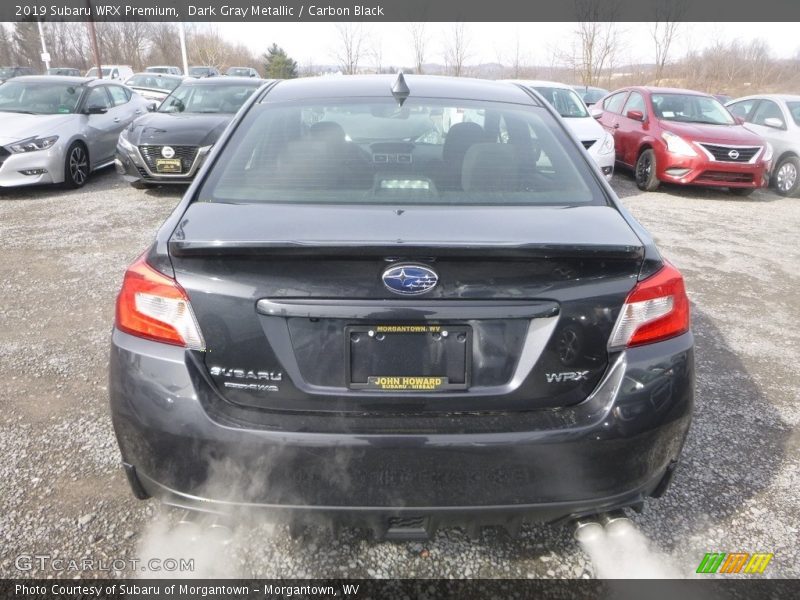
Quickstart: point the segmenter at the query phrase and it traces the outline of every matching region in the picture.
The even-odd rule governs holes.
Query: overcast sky
[[[541,65],[551,64],[552,49],[571,41],[576,23],[467,23],[466,27],[469,44],[469,64],[492,62],[511,63],[517,38],[519,38],[523,63]],[[212,24],[229,40],[242,42],[259,55],[273,42],[284,48],[299,64],[336,64],[335,53],[339,41],[336,23],[226,23]],[[737,38],[746,43],[758,37],[767,41],[776,57],[785,58],[795,56],[800,48],[797,23],[681,23],[680,36],[670,56],[677,58],[683,55],[689,47],[701,48],[718,40],[726,41]],[[408,23],[365,23],[363,27],[373,43],[382,46],[382,66],[409,66],[414,63]],[[653,62],[653,48],[649,23],[619,23],[623,33],[624,47],[617,62]],[[426,50],[426,62],[443,62],[444,39],[454,25],[444,23],[428,23],[425,28],[429,38]],[[368,67],[375,63],[366,57],[361,64]]]

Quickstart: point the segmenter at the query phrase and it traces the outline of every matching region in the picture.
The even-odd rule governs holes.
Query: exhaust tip
[[[604,530],[602,526],[595,517],[584,517],[574,521],[574,530],[573,535],[576,541],[583,543],[589,542],[598,538],[603,535]]]

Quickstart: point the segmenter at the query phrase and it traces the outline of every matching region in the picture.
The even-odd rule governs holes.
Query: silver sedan
[[[800,197],[800,96],[784,94],[764,94],[739,98],[726,104],[729,111],[748,129],[759,135],[769,142],[774,149],[774,157],[772,175],[772,184],[778,193],[784,196]]]
[[[100,79],[52,76],[17,77],[0,85],[0,188],[26,185],[63,183],[68,187],[80,187],[86,182],[91,172],[113,163],[118,134],[137,117],[147,112],[149,102],[122,84]]]

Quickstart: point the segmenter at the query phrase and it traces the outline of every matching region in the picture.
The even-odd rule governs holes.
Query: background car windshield
[[[568,89],[553,87],[536,86],[535,88],[556,110],[563,118],[581,118],[590,117],[583,102],[575,91]]]
[[[163,90],[171,91],[177,88],[182,80],[179,78],[142,74],[139,75],[136,75],[127,80],[126,85],[134,87],[139,87]]]
[[[671,93],[665,94],[658,93],[652,95],[651,99],[656,117],[663,120],[720,125],[734,125],[735,121],[731,115],[717,99],[711,97],[688,94],[675,94]]]
[[[97,67],[92,67],[87,74],[87,77],[93,77],[97,76],[98,72]],[[104,77],[108,76],[111,74],[112,70],[111,68],[102,68],[102,73]]]
[[[789,111],[796,125],[800,126],[800,102],[796,101],[787,101],[786,104]]]
[[[249,76],[250,72],[249,68],[233,68],[228,70],[227,74],[231,76]]]
[[[256,90],[258,86],[230,85],[186,85],[176,89],[160,106],[159,112],[215,113],[235,113],[252,93]]]
[[[16,112],[32,114],[66,114],[75,112],[81,96],[83,88],[68,84],[44,82],[20,82],[12,80],[0,86],[0,111],[7,112]]]
[[[0,68],[0,78],[5,78],[12,77],[15,73],[16,70],[13,68]]]
[[[193,76],[202,76],[207,75],[211,72],[209,68],[201,67],[191,67],[189,70],[189,74]]]
[[[408,99],[401,109],[393,100],[380,99],[337,103],[256,105],[242,122],[201,190],[200,201],[239,203],[266,202],[279,203],[481,205],[565,205],[606,204],[605,198],[584,158],[551,116],[541,108],[506,104]]]

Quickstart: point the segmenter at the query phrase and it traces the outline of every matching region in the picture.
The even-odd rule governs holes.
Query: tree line
[[[611,89],[632,84],[664,85],[737,95],[752,91],[787,92],[800,90],[800,58],[775,59],[768,43],[762,40],[743,41],[736,39],[716,40],[700,49],[690,49],[677,57],[676,44],[684,33],[680,17],[680,2],[666,3],[657,23],[635,25],[649,28],[651,59],[637,63],[624,60],[629,50],[624,27],[613,13],[614,2],[599,4],[593,0],[575,0],[584,9],[583,20],[574,24],[572,35],[554,48],[535,47],[536,57],[531,55],[535,42],[517,35],[501,41],[506,49],[491,63],[476,64],[474,51],[475,25],[456,23],[439,30],[438,36],[432,35],[430,23],[410,23],[403,25],[408,46],[406,65],[384,65],[382,39],[362,23],[331,23],[337,34],[329,56],[318,59],[321,64],[307,64],[302,67],[275,43],[259,56],[243,44],[226,40],[213,25],[186,24],[187,49],[191,64],[214,66],[221,69],[230,66],[251,66],[270,79],[315,75],[333,70],[346,74],[393,72],[400,68],[409,72],[493,78],[544,78]],[[177,23],[103,22],[96,25],[101,57],[105,64],[129,64],[137,71],[154,64],[182,64]],[[94,64],[86,23],[46,22],[43,26],[52,65],[88,69]],[[0,65],[40,66],[41,45],[36,23],[0,24]]]
[[[136,72],[150,65],[182,65],[182,59],[178,25],[170,23],[126,22],[97,22],[96,27],[99,50],[103,64],[129,64]],[[255,67],[261,75],[271,78],[289,78],[298,76],[297,65],[281,48],[274,44],[262,56],[256,56],[245,44],[228,42],[214,27],[205,27],[194,24],[185,24],[185,30],[188,56],[192,65],[209,65],[221,69],[231,66]],[[95,65],[87,24],[75,22],[45,22],[43,26],[44,37],[51,60],[51,66],[77,68],[84,72]],[[0,66],[30,66],[41,69],[41,43],[37,24],[33,22],[18,22],[8,25],[0,22]]]

